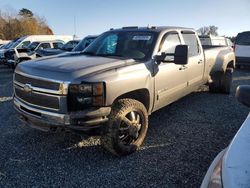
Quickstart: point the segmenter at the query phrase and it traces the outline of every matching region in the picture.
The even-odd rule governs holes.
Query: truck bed
[[[228,61],[227,58],[232,57],[234,57],[230,59],[234,59],[235,58],[234,53],[232,48],[228,46],[219,46],[205,45],[201,47],[203,47],[205,59],[207,63],[207,67],[206,71],[208,71],[207,73],[213,74],[215,72],[221,71],[225,70],[226,67],[223,66],[225,66],[224,62],[227,61]]]

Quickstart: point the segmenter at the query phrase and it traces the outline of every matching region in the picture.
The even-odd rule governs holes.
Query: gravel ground
[[[227,146],[246,117],[250,110],[239,104],[233,95],[209,94],[206,86],[200,91],[192,94],[165,108],[154,113],[150,118],[150,127],[144,144],[140,151],[127,157],[119,158],[113,156],[101,148],[97,138],[91,138],[83,141],[76,135],[65,135],[65,133],[46,133],[37,131],[23,125],[16,119],[14,110],[11,103],[12,87],[12,72],[1,65],[0,70],[0,172],[0,187],[43,187],[41,186],[68,187],[78,186],[85,187],[199,187],[209,165],[218,152]],[[250,70],[239,70],[234,72],[234,82],[233,91],[235,91],[236,86],[242,84],[250,84]]]

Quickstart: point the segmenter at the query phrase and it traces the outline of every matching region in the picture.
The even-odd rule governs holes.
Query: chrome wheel
[[[143,121],[141,120],[144,118],[140,117],[143,115],[136,111],[131,111],[123,118],[122,119],[119,130],[119,138],[121,142],[125,145],[129,145],[135,142],[138,138],[140,134],[142,126]]]

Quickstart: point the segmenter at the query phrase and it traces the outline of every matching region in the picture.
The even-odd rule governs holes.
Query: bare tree
[[[213,25],[211,26],[205,26],[198,29],[197,32],[201,35],[211,35],[218,36],[218,27],[217,27]]]
[[[10,11],[4,12],[0,10],[0,38],[9,40],[26,35],[43,34],[53,34],[53,32],[48,25],[46,19],[37,16],[33,14],[33,12],[27,9],[21,9],[18,14],[14,11]]]

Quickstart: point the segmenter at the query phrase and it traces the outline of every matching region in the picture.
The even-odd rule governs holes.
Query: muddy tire
[[[112,108],[111,114],[110,114],[108,123],[105,126],[103,133],[101,137],[101,145],[107,150],[113,154],[118,156],[122,156],[130,154],[136,151],[142,144],[145,138],[147,132],[148,126],[148,114],[146,109],[144,105],[137,100],[129,99],[123,99],[116,101]]]
[[[233,69],[232,68],[228,68],[225,73],[221,75],[218,79],[213,81],[213,82],[209,84],[209,91],[212,93],[219,93],[230,94],[231,90],[232,80]]]
[[[233,69],[227,69],[224,75],[222,76],[221,81],[221,89],[220,87],[221,93],[227,94],[230,94],[231,90],[232,80]]]
[[[213,82],[209,84],[209,91],[212,93],[219,93],[220,91],[220,84],[219,80],[217,80],[213,81]]]

